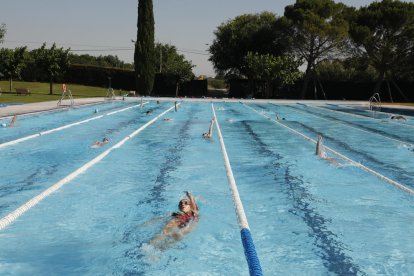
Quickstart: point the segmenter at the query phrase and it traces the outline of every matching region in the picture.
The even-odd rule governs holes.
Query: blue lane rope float
[[[330,148],[331,147],[324,146],[324,149],[332,153],[353,165],[377,177],[381,180],[386,182],[413,196],[414,196],[414,190],[400,183],[381,174],[365,166],[360,163],[355,161],[348,157]],[[261,113],[255,109],[244,103],[242,103],[245,107],[250,109],[260,115],[277,124],[278,125],[283,127],[301,136],[305,139],[317,145],[317,141],[294,129],[284,124],[274,120],[268,116]]]
[[[4,229],[13,222],[19,217],[46,198],[48,196],[58,190],[63,186],[79,176],[81,174],[85,172],[96,164],[104,158],[113,150],[119,148],[129,140],[138,134],[174,108],[174,106],[171,107],[155,117],[127,136],[119,142],[99,155],[82,166],[53,185],[28,201],[4,217],[0,219],[0,230]]]
[[[224,141],[216,115],[213,103],[212,108],[215,121],[222,151],[223,158],[225,164],[229,187],[231,191],[238,221],[239,226],[241,231],[241,238],[244,249],[244,251],[248,266],[250,275],[254,276],[258,276],[263,275],[262,269],[260,263],[254,244],[253,239],[251,235],[248,223],[240,197],[230,163],[224,142]]]

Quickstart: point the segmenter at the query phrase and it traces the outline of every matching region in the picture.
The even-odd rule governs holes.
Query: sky
[[[102,55],[116,55],[123,61],[132,63],[134,53],[132,40],[136,40],[138,0],[1,0],[0,9],[0,23],[6,24],[7,32],[0,47],[11,48],[27,46],[29,50],[39,48],[45,41],[49,48],[54,42],[60,47],[69,48],[75,53],[79,54]],[[214,32],[220,24],[224,23],[242,14],[270,11],[282,17],[284,11],[284,7],[295,3],[295,0],[158,0],[153,0],[155,24],[155,42],[173,44],[182,55],[194,65],[193,71],[196,76],[200,75],[215,76],[213,65],[208,60],[209,56],[208,49],[215,37]],[[356,7],[368,5],[372,0],[342,0],[347,5]]]

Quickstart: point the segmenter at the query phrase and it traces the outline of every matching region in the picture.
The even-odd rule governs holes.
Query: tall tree
[[[37,67],[45,71],[49,78],[50,84],[50,88],[49,95],[53,95],[53,82],[56,77],[63,76],[69,66],[69,53],[70,49],[57,48],[55,42],[50,49],[46,49],[46,42],[40,48],[33,51],[33,55],[35,59],[35,63]]]
[[[28,47],[19,47],[13,50],[4,48],[0,49],[0,71],[3,75],[9,79],[9,91],[11,92],[12,90],[13,78],[20,78],[21,70],[25,67],[26,55],[27,54],[26,49]]]
[[[153,4],[152,0],[138,0],[138,13],[137,34],[137,38],[135,45],[134,61],[136,82],[136,89],[138,93],[145,95],[149,95],[152,91],[155,75],[155,57],[154,34],[154,25]]]
[[[6,26],[4,23],[0,25],[0,43],[2,43],[5,35],[6,33]]]
[[[220,25],[214,33],[216,37],[209,49],[211,56],[209,59],[213,64],[217,73],[222,74],[230,74],[247,76],[245,55],[249,52],[254,52],[260,54],[269,54],[277,56],[281,55],[286,52],[290,41],[287,33],[289,30],[286,26],[286,20],[277,18],[275,14],[268,12],[263,12],[258,14],[246,14],[238,16]]]
[[[349,26],[345,16],[349,14],[348,9],[343,3],[336,3],[332,0],[297,0],[295,4],[286,6],[284,15],[289,20],[293,34],[293,49],[296,55],[301,59],[305,60],[307,64],[304,78],[304,82],[301,91],[301,98],[305,98],[306,93],[309,81],[315,69],[317,62],[333,56],[346,44]]]
[[[412,60],[410,60],[414,52],[414,4],[404,2],[388,0],[384,0],[381,2],[375,2],[356,11],[355,15],[351,21],[351,25],[350,32],[352,40],[360,54],[368,59],[368,61],[377,71],[378,75],[374,93],[378,93],[384,80],[391,81],[393,76],[399,75],[409,70],[412,65]],[[389,90],[391,100],[392,100],[391,91]],[[401,92],[398,87],[397,91]]]

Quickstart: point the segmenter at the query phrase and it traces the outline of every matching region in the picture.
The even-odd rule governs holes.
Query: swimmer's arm
[[[212,135],[214,121],[214,117],[211,121],[211,122],[208,134],[209,134],[210,138]]]
[[[198,216],[198,207],[196,203],[196,201],[194,197],[191,193],[187,191],[186,194],[190,201],[191,208],[195,215],[196,216]]]

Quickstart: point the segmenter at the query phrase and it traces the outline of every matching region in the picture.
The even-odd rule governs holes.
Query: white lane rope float
[[[338,110],[331,109],[318,106],[310,106],[305,104],[301,104],[307,107],[309,107],[317,109],[321,109],[325,111],[328,111],[336,113],[343,113],[356,117],[374,120],[376,121],[380,120],[384,120],[384,117],[383,119],[375,118],[370,117],[357,114],[355,114]],[[414,128],[414,125],[406,124],[399,123],[391,120],[392,121],[387,121],[387,122],[392,124],[401,126],[406,127]],[[354,108],[347,107],[345,108],[352,109]]]
[[[216,114],[212,103],[212,109],[215,120],[215,125],[216,125],[222,152],[222,155],[224,160],[229,187],[232,194],[233,201],[236,211],[237,218],[241,233],[241,237],[244,249],[245,254],[249,269],[250,275],[263,275],[261,267],[260,262],[257,255],[245,212],[243,206],[237,187],[228,156],[225,145]]]
[[[20,117],[25,116],[25,117],[33,115],[41,114],[46,113],[56,113],[63,112],[68,110],[75,109],[83,108],[86,106],[100,105],[101,104],[105,102],[93,102],[91,103],[81,104],[70,107],[66,106],[66,107],[55,108],[46,110],[36,111],[19,114],[9,115],[2,117],[0,117],[0,119],[9,119],[15,116],[16,115]]]
[[[173,106],[168,109],[157,116],[127,136],[119,142],[99,155],[82,166],[59,181],[38,195],[34,197],[10,213],[1,219],[0,220],[0,230],[4,229],[10,224],[23,214],[36,205],[48,196],[54,192],[58,190],[64,185],[68,183],[83,173],[96,164],[109,154],[112,150],[120,147],[127,141],[132,138],[157,120],[168,112],[175,108]]]
[[[357,130],[371,134],[376,135],[381,137],[398,143],[403,144],[410,147],[414,147],[414,144],[397,139],[393,138],[377,133],[365,130],[342,122],[337,122],[351,128],[353,128]],[[299,111],[300,113],[308,115],[308,114],[326,121],[331,122],[331,120],[330,120],[314,114],[305,112],[305,111],[299,109],[295,109],[295,111]],[[271,103],[269,104],[276,105],[272,103]]]
[[[360,163],[355,161],[344,155],[324,145],[324,149],[326,149],[330,152],[347,161],[353,165],[360,168],[365,171],[370,173],[377,177],[381,180],[386,182],[414,196],[414,190],[408,187],[377,172],[365,166]],[[249,108],[258,114],[266,118],[280,126],[281,126],[301,136],[307,140],[315,144],[316,146],[317,141],[286,125],[279,122],[264,114],[263,114],[251,107],[246,104],[242,103],[245,107]]]
[[[17,139],[3,143],[0,144],[0,149],[9,146],[14,145],[21,142],[39,137],[45,135],[55,132],[70,128],[74,126],[83,124],[92,121],[108,116],[121,112],[137,107],[141,106],[139,105],[135,105],[133,106],[121,109],[104,114],[100,115],[87,119],[66,125],[52,129],[44,131],[34,134],[30,135]]]

